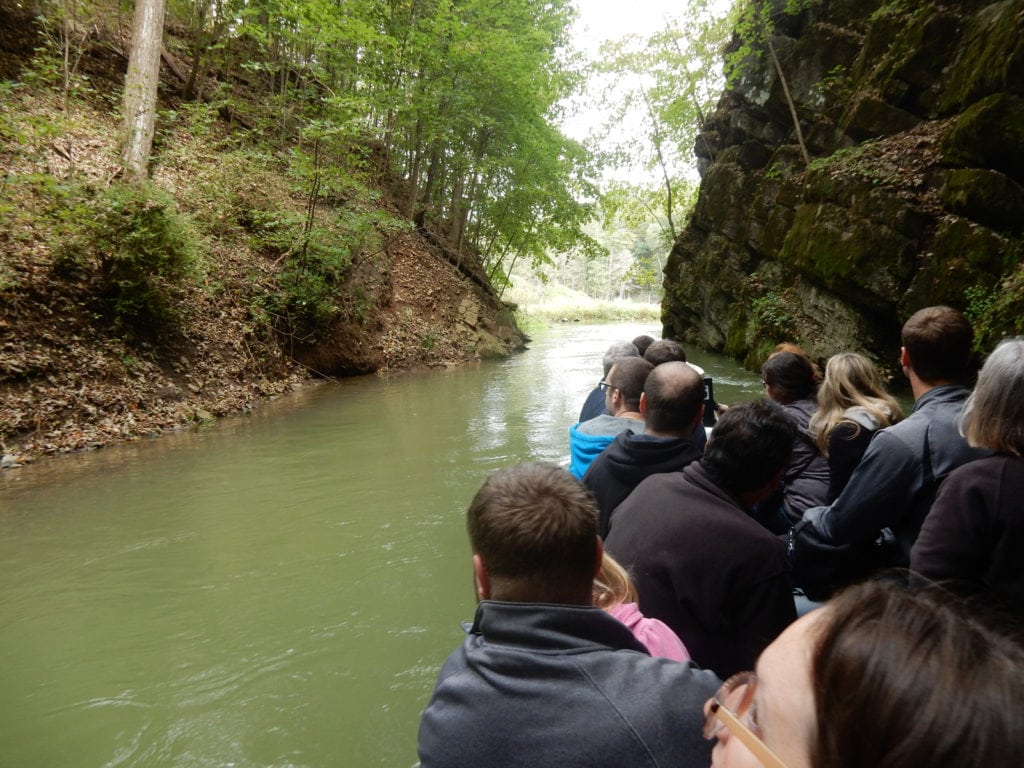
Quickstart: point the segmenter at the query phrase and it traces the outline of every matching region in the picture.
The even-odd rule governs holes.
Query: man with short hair
[[[630,430],[620,433],[590,465],[582,480],[594,495],[600,511],[599,536],[606,537],[612,512],[644,478],[657,473],[677,471],[702,455],[704,445],[693,440],[694,430],[701,426],[705,385],[700,375],[685,363],[676,361],[656,366],[647,376],[639,407],[645,422],[644,434],[636,434]]]
[[[629,430],[639,433],[644,431],[644,421],[639,409],[640,400],[647,375],[654,367],[642,357],[624,357],[613,364],[606,378],[600,385],[605,390],[606,412],[589,420],[577,423],[570,428],[570,448],[571,460],[569,472],[578,479],[582,478],[593,459],[603,451],[619,433]]]
[[[422,768],[520,768],[617,768],[642,765],[707,768],[711,744],[701,737],[702,706],[719,682],[712,673],[698,670],[689,664],[651,657],[626,626],[592,604],[593,584],[604,554],[596,531],[597,512],[590,494],[562,468],[549,463],[527,463],[501,469],[486,480],[469,507],[467,518],[478,604],[474,623],[464,643],[446,660],[420,724],[418,747]]]
[[[679,342],[668,339],[661,339],[652,343],[642,355],[655,366],[672,361],[680,361],[685,363],[703,377],[705,392],[705,406],[702,426],[712,428],[716,422],[717,416],[727,410],[728,406],[716,402],[714,396],[713,378],[705,373],[704,369],[688,361],[684,348]],[[698,443],[703,446],[707,441],[707,435],[703,432],[697,432],[694,436]]]
[[[609,553],[633,575],[642,614],[664,621],[683,640],[695,662],[725,678],[740,670],[752,669],[759,654],[796,616],[784,543],[748,515],[753,506],[775,490],[785,471],[796,430],[792,421],[776,404],[761,400],[734,405],[722,416],[712,434],[702,458],[678,472],[653,475],[642,481],[614,512],[605,545]]]
[[[638,357],[642,356],[634,342],[624,341],[618,341],[609,346],[603,357],[603,381],[607,380],[612,365],[619,359],[625,357]],[[590,393],[581,409],[579,422],[583,422],[596,417],[606,412],[606,402],[605,391],[599,384]]]
[[[902,328],[901,366],[910,383],[916,401],[910,417],[876,433],[842,493],[831,505],[809,508],[790,534],[790,558],[794,567],[794,579],[813,599],[823,599],[838,586],[865,578],[876,568],[893,566],[908,567],[911,548],[934,499],[941,480],[955,468],[987,453],[970,447],[959,431],[960,414],[970,391],[963,385],[971,374],[973,332],[967,319],[958,311],[946,306],[924,308],[911,316]]]

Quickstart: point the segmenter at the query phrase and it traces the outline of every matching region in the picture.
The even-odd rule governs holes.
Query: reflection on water
[[[539,335],[527,352],[508,360],[445,370],[365,377],[312,387],[248,415],[224,420],[212,427],[52,461],[0,474],[0,665],[0,741],[4,766],[243,766],[414,765],[417,721],[440,664],[461,638],[460,622],[472,615],[473,595],[462,513],[488,471],[525,459],[568,461],[568,429],[601,373],[601,356],[611,341],[658,333],[654,327],[564,325]],[[692,358],[715,376],[718,400],[729,402],[761,396],[760,380],[729,361],[694,351]]]

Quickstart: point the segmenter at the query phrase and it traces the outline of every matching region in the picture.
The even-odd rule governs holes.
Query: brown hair
[[[906,587],[895,582],[873,581],[851,587],[830,602],[820,625],[811,670],[817,720],[817,736],[811,750],[811,764],[818,768],[881,768],[1013,765],[1024,765],[1024,742],[1019,729],[1019,706],[1024,694],[1024,649],[1017,638],[985,622],[957,598],[933,585]]]
[[[936,306],[922,309],[912,315],[905,323],[902,330],[902,344],[910,359],[911,366],[918,377],[928,384],[944,381],[961,382],[968,378],[972,359],[973,332],[970,323],[962,313],[948,306]]]
[[[762,376],[769,389],[772,399],[783,404],[815,397],[817,382],[812,364],[807,357],[793,352],[779,352],[771,355],[762,366]]]
[[[679,342],[669,339],[660,339],[651,343],[643,354],[644,357],[655,366],[672,361],[686,362],[687,360],[684,348]]]
[[[644,386],[646,410],[644,415],[647,429],[657,432],[687,436],[685,432],[692,432],[697,415],[705,396],[703,378],[692,368],[684,362],[674,361],[657,366],[648,374]]]
[[[803,348],[796,344],[791,342],[781,342],[776,345],[773,351],[769,356],[769,358],[783,352],[790,352],[798,355],[806,359],[811,366],[813,371],[815,380],[821,380],[821,372],[818,365]]]
[[[490,475],[475,495],[467,511],[467,530],[473,552],[481,557],[491,578],[494,599],[575,604],[590,604],[592,582],[596,567],[598,510],[592,494],[564,469],[552,463],[528,462],[503,468]]]
[[[648,335],[641,335],[634,338],[632,342],[636,348],[640,356],[644,356],[647,349],[655,340],[654,338]]]
[[[619,389],[627,407],[631,410],[638,410],[640,397],[643,392],[646,378],[653,368],[652,364],[643,358],[637,357],[627,357],[616,361],[609,375],[613,380],[609,380],[610,384]]]

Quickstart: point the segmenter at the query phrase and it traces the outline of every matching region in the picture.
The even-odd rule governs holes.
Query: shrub
[[[177,321],[170,291],[173,285],[187,275],[196,257],[196,242],[188,220],[177,212],[169,195],[151,184],[135,185],[119,183],[94,191],[83,185],[72,185],[57,213],[60,224],[56,230],[55,265],[58,269],[81,278],[91,292],[101,316],[109,320],[115,329],[130,338],[158,339]]]

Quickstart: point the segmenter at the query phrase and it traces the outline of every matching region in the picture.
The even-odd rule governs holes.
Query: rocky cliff
[[[786,13],[785,2],[773,2],[773,27],[762,44],[736,38],[733,50],[748,50],[695,146],[702,178],[698,202],[667,263],[663,312],[664,334],[730,354],[755,367],[779,340],[797,341],[820,359],[842,350],[864,350],[892,371],[902,321],[919,307],[943,302],[965,310],[977,328],[979,349],[985,351],[1003,335],[1024,332],[1024,247],[1024,0],[952,3],[861,0],[801,4],[798,13]],[[810,163],[802,155],[792,113],[796,111]]]

